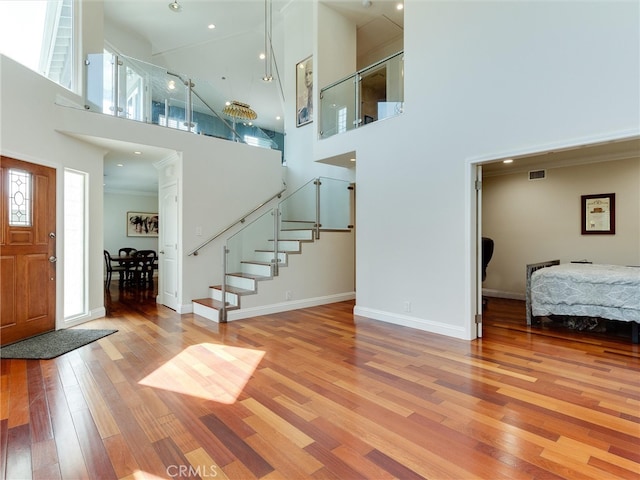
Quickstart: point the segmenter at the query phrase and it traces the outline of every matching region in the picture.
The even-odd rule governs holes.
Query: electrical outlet
[[[407,312],[411,312],[411,302],[409,301],[405,301],[404,304],[404,311]]]
[[[289,290],[285,292],[285,299],[287,300],[291,300],[292,296],[292,294],[290,290]]]

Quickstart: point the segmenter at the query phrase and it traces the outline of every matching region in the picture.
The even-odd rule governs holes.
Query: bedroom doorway
[[[637,247],[637,238],[630,233],[637,227],[638,163],[640,156],[640,136],[621,136],[613,138],[592,138],[570,145],[545,145],[539,150],[533,149],[507,152],[468,159],[469,210],[471,218],[469,237],[470,306],[469,331],[476,332],[475,315],[481,312],[481,300],[483,291],[489,302],[485,314],[494,306],[499,309],[501,304],[522,302],[513,312],[522,311],[522,325],[526,324],[526,265],[543,261],[559,259],[564,263],[586,259],[594,263],[627,264],[640,264]],[[580,199],[582,195],[612,191],[628,199],[626,213],[616,212],[619,217],[617,221],[626,224],[629,229],[623,234],[584,237],[580,235]],[[495,253],[489,264],[484,285],[479,277],[482,236],[492,237],[495,242]],[[515,323],[516,319],[511,314],[510,320]]]

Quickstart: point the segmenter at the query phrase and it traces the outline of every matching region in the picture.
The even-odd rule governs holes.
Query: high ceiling
[[[193,79],[197,93],[205,96],[208,103],[220,114],[225,101],[236,100],[249,104],[258,114],[255,124],[263,128],[284,132],[283,79],[264,83],[265,63],[258,57],[265,50],[265,0],[177,0],[182,9],[179,13],[172,12],[167,5],[173,0],[104,0],[105,29],[129,34],[146,40],[151,46],[151,63],[163,66]],[[396,9],[399,0],[328,0],[323,3],[353,21],[357,28],[358,53],[365,54],[403,34],[403,12]],[[129,190],[134,188],[140,191],[157,192],[157,175],[151,164],[169,153],[148,150],[140,146],[106,145],[103,140],[101,145],[111,151],[105,158],[105,190]],[[272,0],[273,45],[275,66],[273,73],[292,74],[292,69],[283,64],[283,17],[292,0]],[[118,53],[135,57],[134,52],[122,51]],[[127,185],[127,179],[136,178],[136,184]],[[132,151],[146,150],[143,155],[133,155]],[[208,28],[210,24],[216,25],[213,29]]]
[[[148,41],[151,46],[151,63],[165,67],[195,80],[197,93],[206,93],[208,103],[220,113],[225,101],[236,100],[250,104],[258,115],[255,125],[282,133],[284,129],[283,92],[284,79],[278,79],[277,74],[293,74],[293,70],[283,63],[283,17],[292,0],[271,0],[272,32],[275,67],[273,83],[264,82],[265,64],[258,56],[265,51],[265,0],[178,0],[182,8],[178,14],[167,8],[171,0],[104,0],[105,23],[117,27],[116,31],[129,32]],[[353,21],[357,28],[358,52],[367,52],[402,34],[403,13],[395,8],[399,0],[376,0],[367,5],[361,0],[334,0],[321,2]],[[133,52],[121,51],[123,55],[135,56]],[[212,30],[208,25],[216,25]]]
[[[263,83],[264,63],[258,56],[264,50],[265,0],[177,0],[182,7],[181,13],[173,13],[168,7],[170,0],[104,0],[105,22],[117,25],[118,30],[132,33],[145,39],[150,43],[153,55],[152,62],[198,79],[196,90],[210,89],[219,93],[217,108],[221,109],[225,100],[237,100],[249,103],[258,114],[257,126],[283,132],[283,119],[282,96],[278,82]],[[400,35],[404,26],[403,13],[396,10],[397,0],[372,0],[369,6],[364,0],[320,0],[326,5],[352,20],[357,26],[358,51],[361,56]],[[105,159],[105,190],[134,190],[157,194],[157,174],[151,164],[167,156],[171,152],[140,146],[108,142],[100,145],[111,151]],[[537,155],[524,155],[508,165],[498,161],[483,165],[484,176],[626,158],[640,155],[640,142],[633,140],[568,149]],[[281,75],[292,71],[282,63],[282,18],[292,0],[273,0],[273,43],[276,65]],[[344,155],[345,165],[349,166],[352,154]],[[133,151],[143,151],[143,155],[134,155]],[[208,29],[208,24],[215,24],[216,28]]]

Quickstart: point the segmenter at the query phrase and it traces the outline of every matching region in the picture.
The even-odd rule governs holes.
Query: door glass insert
[[[10,169],[9,172],[10,190],[9,215],[9,224],[12,226],[30,227],[32,220],[32,179],[30,173],[22,170]]]

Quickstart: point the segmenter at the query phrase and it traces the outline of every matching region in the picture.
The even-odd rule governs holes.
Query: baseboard
[[[180,314],[184,314],[193,313],[194,311],[193,306],[193,302],[192,302],[188,304],[177,305],[176,312]]]
[[[274,304],[234,310],[227,312],[227,321],[233,321],[253,317],[312,307],[322,305],[351,300],[355,299],[355,292],[346,292],[348,293],[337,294],[294,301],[290,301]]]
[[[79,325],[94,320],[105,317],[106,315],[106,311],[105,307],[100,307],[90,311],[87,315],[78,316],[70,320],[63,320],[60,324],[56,324],[56,329],[68,328]]]
[[[500,291],[501,290],[487,289],[483,288],[482,291],[483,296],[509,299],[520,300],[525,301],[525,293],[510,292]]]
[[[362,307],[356,306],[353,314],[371,319],[393,324],[417,329],[428,332],[447,336],[464,340],[471,340],[468,333],[464,327],[458,327],[428,320],[420,318]]]

